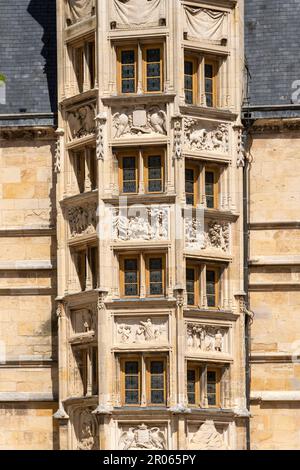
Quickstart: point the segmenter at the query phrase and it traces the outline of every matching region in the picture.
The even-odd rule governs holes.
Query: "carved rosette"
[[[71,141],[77,140],[86,137],[93,136],[96,132],[96,119],[95,121],[96,113],[96,103],[92,102],[73,109],[67,112],[68,132],[68,140]]]
[[[112,119],[113,139],[130,138],[133,136],[165,136],[167,133],[167,116],[165,107],[163,106],[151,105],[153,106],[143,106],[132,108],[124,108],[121,110],[114,109]]]
[[[118,446],[119,450],[166,450],[167,448],[166,431],[165,426],[157,425],[147,425],[143,423],[139,425],[126,426],[122,426],[121,431],[121,435],[119,439],[119,444]]]
[[[67,208],[67,215],[69,223],[70,229],[70,237],[75,238],[79,236],[91,234],[96,232],[97,220],[97,204],[95,203],[72,207]]]
[[[185,233],[186,247],[190,249],[201,250],[218,250],[228,254],[230,247],[230,224],[226,222],[209,221],[204,230],[202,219],[201,221],[194,217],[185,218]]]
[[[225,123],[216,123],[188,117],[184,118],[184,145],[188,150],[210,152],[217,154],[222,154],[227,155],[229,152],[229,126]]]
[[[113,239],[122,241],[139,240],[167,240],[169,236],[169,208],[167,207],[153,206],[149,208],[136,208],[134,215],[130,215],[130,208],[128,211],[127,216],[117,212],[113,213]]]

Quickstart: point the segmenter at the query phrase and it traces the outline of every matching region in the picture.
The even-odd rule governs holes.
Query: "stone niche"
[[[125,424],[125,423],[119,424],[118,429],[118,434],[116,438],[117,450],[168,450],[167,425],[164,423],[142,423],[138,424],[132,423]]]
[[[111,14],[110,13],[111,20],[111,27],[114,29],[138,29],[146,26],[148,28],[160,26],[164,25],[166,16],[165,5],[165,0],[110,0]]]
[[[225,327],[216,325],[205,324],[197,322],[186,322],[186,344],[187,352],[190,353],[200,355],[218,356],[224,354],[230,354],[230,342],[229,327]]]
[[[124,346],[128,345],[132,346],[141,347],[167,346],[169,342],[169,323],[167,317],[146,315],[143,317],[120,317],[122,316],[115,317],[114,330],[114,341],[117,346]]]
[[[77,335],[88,333],[92,333],[92,332],[96,333],[97,329],[97,317],[96,312],[89,308],[84,308],[77,310],[71,310],[71,321],[73,333]]]
[[[67,26],[69,26],[79,22],[85,19],[90,17],[95,14],[96,0],[65,0],[65,10],[66,20]]]
[[[229,443],[229,432],[228,425],[222,424],[217,423],[212,420],[207,420],[203,422],[188,422],[188,444],[187,448],[190,450],[230,450]]]
[[[70,142],[87,137],[94,136],[96,132],[96,102],[90,102],[73,108],[68,110],[66,114],[66,118],[68,126],[68,139]]]
[[[212,220],[206,220],[204,223],[203,217],[196,218],[198,217],[191,216],[185,218],[185,247],[190,250],[211,251],[226,255],[230,254],[231,225],[227,222]]]
[[[230,142],[229,126],[227,123],[211,121],[189,117],[184,117],[184,144],[186,152],[190,151],[201,152],[225,155],[225,156],[229,154]]]
[[[166,136],[167,132],[167,123],[168,121],[166,111],[166,107],[163,105],[155,105],[147,106],[126,107],[120,109],[112,108],[112,137],[114,140],[123,139],[132,139],[133,136],[138,137],[159,137]]]
[[[70,233],[69,238],[74,239],[80,236],[92,234],[96,232],[97,224],[97,203],[87,203],[80,206],[75,206],[69,207],[66,211],[66,215],[69,222]]]
[[[132,208],[128,208],[125,214],[117,209],[113,211],[113,218],[112,222],[113,226],[113,239],[116,241],[125,241],[138,240],[145,241],[152,240],[156,241],[163,240],[168,240],[169,236],[169,207],[161,206],[142,207],[135,206]]]
[[[69,413],[70,419],[73,424],[74,439],[73,446],[73,450],[98,450],[98,426],[96,417],[91,413],[95,408],[76,408]]]

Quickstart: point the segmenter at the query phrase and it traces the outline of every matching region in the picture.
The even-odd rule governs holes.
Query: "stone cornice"
[[[5,126],[0,128],[0,140],[5,140],[10,141],[18,139],[19,140],[30,140],[28,141],[37,140],[46,140],[51,139],[56,140],[55,130],[53,127],[31,126]]]
[[[273,119],[261,118],[263,119],[258,119],[253,122],[251,128],[251,133],[282,133],[288,131],[300,131],[300,118],[271,118]]]

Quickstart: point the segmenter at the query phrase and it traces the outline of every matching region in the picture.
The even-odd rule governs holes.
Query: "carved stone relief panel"
[[[95,122],[96,114],[96,103],[88,103],[77,108],[67,111],[68,135],[68,140],[73,141],[85,137],[94,135],[96,132],[96,120]]]
[[[169,237],[169,207],[158,206],[144,207],[140,208],[136,206],[133,208],[129,208],[128,213],[123,215],[122,213],[117,210],[113,212],[113,236],[114,240],[126,241],[135,240],[167,240]]]
[[[70,237],[75,238],[79,236],[84,235],[95,233],[97,225],[97,203],[89,203],[80,206],[72,207],[67,208],[67,217],[69,222],[70,230]]]
[[[220,425],[216,424],[213,420],[207,420],[202,423],[189,424],[188,429],[188,450],[229,450],[228,439],[228,426]]]
[[[184,139],[186,150],[211,152],[218,154],[223,154],[225,155],[229,153],[229,125],[225,123],[218,123],[187,117],[184,120]]]
[[[217,42],[228,38],[228,13],[200,7],[195,7],[186,5],[184,6],[185,20],[185,30],[190,38],[212,42]]]
[[[124,108],[121,110],[113,109],[112,112],[113,139],[130,138],[133,136],[165,136],[167,133],[167,118],[166,109],[164,105],[159,106],[154,105],[150,106],[141,106],[133,108]]]
[[[77,310],[72,311],[71,315],[71,319],[72,327],[74,334],[79,334],[93,332],[97,332],[97,321],[96,312],[93,312],[91,309],[86,308]]]
[[[82,21],[82,20],[91,16],[95,13],[95,8],[96,0],[66,0],[65,7],[66,13],[66,17],[67,25],[70,25]]]
[[[229,353],[229,347],[230,349],[229,340],[229,328],[219,327],[219,326],[203,324],[194,322],[190,322],[186,324],[186,342],[187,350],[194,353],[213,353],[217,354],[222,353]]]
[[[123,424],[119,429],[118,450],[167,450],[167,430],[165,425],[159,424],[148,424],[142,423],[137,425],[135,424]]]
[[[203,219],[194,217],[187,217],[185,220],[185,235],[186,247],[190,249],[215,251],[216,250],[225,254],[229,254],[230,250],[230,225],[228,222],[208,221],[203,225]]]
[[[77,443],[76,450],[97,450],[98,448],[97,438],[98,432],[98,427],[96,417],[92,414],[93,408],[89,408],[83,409],[82,408],[75,411],[73,417],[73,425]]]
[[[165,18],[165,0],[112,0],[112,5],[111,20],[115,23],[114,28],[117,29],[132,29],[141,27],[147,24],[147,28],[152,27],[159,26],[161,18]]]
[[[119,345],[140,345],[144,346],[159,345],[165,345],[169,343],[168,320],[166,317],[148,317],[115,317],[115,343]]]

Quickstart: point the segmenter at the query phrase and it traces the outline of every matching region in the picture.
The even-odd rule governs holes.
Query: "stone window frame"
[[[83,194],[98,189],[98,173],[96,151],[96,146],[93,144],[87,146],[71,149],[69,151],[69,155],[70,165],[72,172],[72,190],[72,194]],[[78,158],[82,158],[83,162],[82,168],[78,163]],[[81,177],[80,172],[82,175]]]
[[[225,396],[224,398],[225,391],[224,382],[224,378],[228,370],[228,365],[224,364],[206,363],[198,361],[192,360],[186,360],[186,401],[188,406],[192,408],[201,408],[217,409],[224,408]],[[216,378],[217,376],[216,387],[217,392],[216,401],[216,405],[209,405],[207,395],[207,372],[212,371],[217,373]],[[187,388],[188,376],[188,370],[194,370],[196,379],[195,388],[196,402],[195,404],[188,402],[188,392]]]
[[[220,202],[221,187],[222,179],[222,175],[225,171],[225,167],[214,163],[197,159],[185,158],[185,169],[193,169],[195,173],[194,192],[195,196],[194,200],[195,202],[193,206],[191,206],[195,208],[198,204],[204,204],[207,210],[207,206],[206,191],[205,181],[206,183],[206,173],[211,171],[214,175],[214,210],[219,210]]]
[[[97,64],[96,43],[95,34],[93,33],[68,43],[67,46],[67,54],[70,72],[69,75],[69,96],[73,96],[95,89],[97,86]],[[77,56],[78,50],[81,50],[81,59],[82,61],[79,81],[76,73],[77,63]]]
[[[99,255],[98,257],[99,249],[97,243],[92,243],[94,244],[81,245],[74,247],[70,249],[71,258],[72,258],[77,276],[77,285],[80,292],[88,291],[97,289],[99,285]]]

